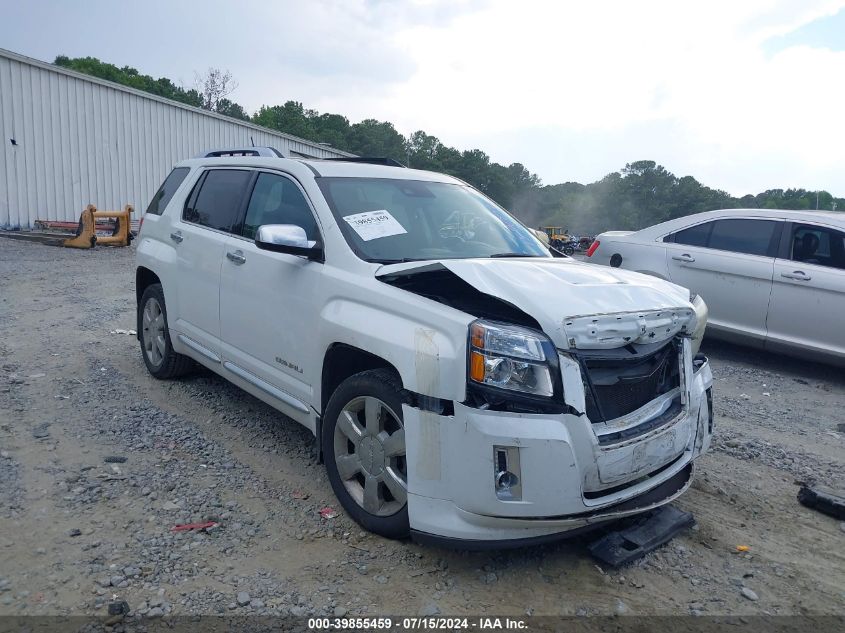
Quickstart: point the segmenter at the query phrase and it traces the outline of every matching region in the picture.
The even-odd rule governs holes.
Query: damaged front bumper
[[[406,436],[409,491],[408,506],[411,529],[415,539],[467,547],[508,547],[541,542],[589,529],[602,523],[644,512],[674,500],[689,487],[694,472],[693,461],[708,448],[712,431],[710,396],[712,377],[706,358],[686,362],[680,410],[674,410],[664,403],[679,394],[667,394],[628,416],[626,424],[594,425],[584,413],[540,414],[485,410],[455,403],[454,415],[446,416],[405,405],[403,409]],[[632,436],[623,432],[637,424],[646,431]]]

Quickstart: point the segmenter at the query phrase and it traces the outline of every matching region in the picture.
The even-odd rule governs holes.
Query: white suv
[[[255,156],[233,156],[223,152],[180,163],[167,178],[145,214],[138,241],[136,284],[139,338],[147,370],[160,379],[174,377],[199,362],[313,431],[335,493],[348,513],[367,529],[392,538],[410,534],[423,542],[457,542],[464,547],[530,543],[654,508],[679,496],[690,486],[694,460],[708,448],[712,431],[711,374],[706,358],[696,354],[706,320],[706,305],[678,286],[655,278],[554,257],[527,228],[471,186],[446,175],[357,160],[298,160],[250,150]]]

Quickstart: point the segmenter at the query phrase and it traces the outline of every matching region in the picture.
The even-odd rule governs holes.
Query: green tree
[[[167,78],[155,79],[148,75],[142,75],[137,69],[127,66],[120,68],[112,64],[105,63],[94,57],[71,58],[60,54],[54,61],[56,65],[124,85],[159,96],[181,102],[199,108],[202,104],[202,100],[197,90],[186,90],[175,85]]]
[[[335,148],[348,151],[348,137],[350,130],[350,125],[348,119],[342,115],[325,113],[319,115],[311,116],[311,122],[315,129],[315,138],[317,142],[326,143]]]
[[[403,163],[407,160],[405,142],[404,137],[396,131],[392,123],[378,121],[374,119],[366,119],[351,126],[347,139],[349,151],[360,156],[381,157],[391,158]]]
[[[301,102],[287,101],[284,105],[268,106],[262,106],[253,118],[252,123],[311,140],[316,140],[316,131],[311,119],[313,111],[306,111]]]
[[[250,117],[246,112],[241,105],[233,102],[226,98],[221,98],[218,102],[215,108],[215,111],[220,114],[241,120],[250,121]]]
[[[443,145],[438,138],[427,134],[424,131],[420,130],[413,133],[408,140],[407,145],[408,166],[418,169],[433,170],[443,170],[441,153],[443,149]]]

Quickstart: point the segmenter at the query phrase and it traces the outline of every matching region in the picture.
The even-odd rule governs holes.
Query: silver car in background
[[[786,352],[793,355],[845,365],[845,213],[832,212],[755,209],[731,209],[706,212],[669,221],[638,231],[612,231],[599,234],[588,252],[591,262],[654,275],[688,288],[703,297],[710,310],[707,332],[712,336],[748,345]]]

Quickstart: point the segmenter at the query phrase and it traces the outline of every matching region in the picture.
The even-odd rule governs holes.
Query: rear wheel
[[[402,386],[394,372],[382,369],[359,373],[349,378],[340,385],[329,401],[324,419],[322,443],[328,476],[334,492],[345,509],[359,524],[371,531],[390,538],[399,538],[409,535],[409,523],[407,505],[407,469],[404,427],[402,417]]]
[[[139,337],[143,358],[149,372],[155,377],[161,379],[173,378],[187,373],[193,368],[193,361],[188,357],[177,353],[173,350],[167,322],[167,315],[162,286],[158,284],[152,284],[145,289],[138,307],[140,314],[139,325],[140,323]]]

